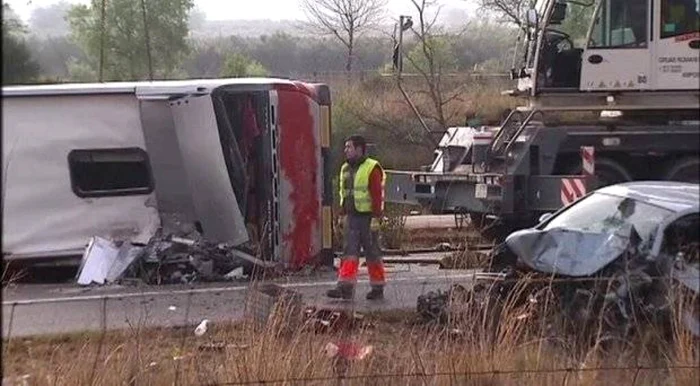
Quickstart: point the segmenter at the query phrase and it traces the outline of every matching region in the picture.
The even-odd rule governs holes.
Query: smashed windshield
[[[672,213],[671,211],[628,198],[609,195],[602,193],[595,193],[571,207],[552,219],[544,226],[543,230],[549,230],[559,228],[584,232],[610,234],[627,227],[633,227],[636,231],[644,244],[649,244],[658,226],[665,217]]]

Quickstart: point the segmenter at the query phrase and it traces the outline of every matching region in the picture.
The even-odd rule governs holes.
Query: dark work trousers
[[[385,283],[385,275],[380,247],[379,248],[378,231],[372,231],[371,226],[372,216],[368,214],[351,213],[346,216],[344,237],[345,241],[344,250],[344,255],[342,259],[339,275],[339,282],[343,283],[354,284],[357,279],[357,272],[359,268],[359,260],[360,252],[363,251],[367,262],[367,266],[370,278],[370,284],[374,287],[382,287]]]

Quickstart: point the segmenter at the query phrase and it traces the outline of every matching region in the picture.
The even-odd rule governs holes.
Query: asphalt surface
[[[203,283],[192,285],[143,286],[122,286],[114,285],[90,287],[82,287],[74,283],[71,270],[64,267],[41,271],[40,276],[3,289],[2,323],[3,338],[12,337],[100,330],[104,326],[108,329],[135,328],[139,326],[176,326],[197,324],[204,318],[213,322],[241,320],[245,315],[246,299],[251,284],[247,282]],[[301,293],[306,304],[327,307],[349,307],[359,311],[406,309],[415,309],[417,297],[424,292],[440,288],[446,288],[455,282],[466,283],[474,273],[470,271],[438,270],[437,265],[399,264],[387,266],[388,284],[385,291],[385,301],[371,303],[363,298],[369,286],[366,269],[361,268],[355,300],[351,302],[329,300],[323,294],[335,285],[334,273],[321,274],[314,277],[297,277],[270,281]],[[454,215],[422,215],[407,217],[406,227],[410,229],[427,228],[450,228],[455,226]],[[410,255],[410,259],[438,260],[443,254]]]
[[[81,287],[74,283],[52,284],[22,284],[5,288],[3,292],[3,338],[87,331],[100,331],[103,325],[108,329],[121,329],[162,326],[192,326],[207,318],[213,323],[240,320],[245,317],[246,299],[250,286],[247,282],[207,283],[193,285],[143,286],[138,287],[124,286]],[[474,271],[452,270],[440,270],[434,265],[392,264],[387,266],[387,285],[385,291],[385,300],[377,302],[367,301],[364,296],[369,287],[366,269],[361,268],[355,298],[353,302],[332,300],[325,297],[325,292],[335,285],[334,273],[329,272],[312,278],[300,277],[269,281],[300,292],[305,304],[327,307],[353,308],[357,311],[367,311],[405,309],[414,309],[418,295],[431,290],[444,289],[455,283],[467,284],[473,275]]]

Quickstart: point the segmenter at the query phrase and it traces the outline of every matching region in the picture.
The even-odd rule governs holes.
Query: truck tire
[[[700,158],[694,156],[690,156],[679,159],[672,163],[665,174],[665,179],[669,181],[683,182],[696,183],[700,183]]]
[[[596,157],[595,164],[595,174],[599,181],[597,188],[619,183],[630,181],[634,178],[624,166],[618,162],[610,158],[602,157]],[[569,168],[567,172],[572,175],[578,175],[582,173],[582,166],[579,161],[578,164]]]

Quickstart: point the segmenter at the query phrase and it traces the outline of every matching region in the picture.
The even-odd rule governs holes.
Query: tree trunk
[[[346,72],[350,73],[352,70],[353,58],[354,52],[352,42],[348,48],[348,52],[345,69],[346,69]]]
[[[352,27],[353,26],[351,26],[348,32],[348,44],[347,46],[348,50],[348,54],[346,64],[346,71],[349,75],[351,73],[352,69],[354,50],[354,31]]]

